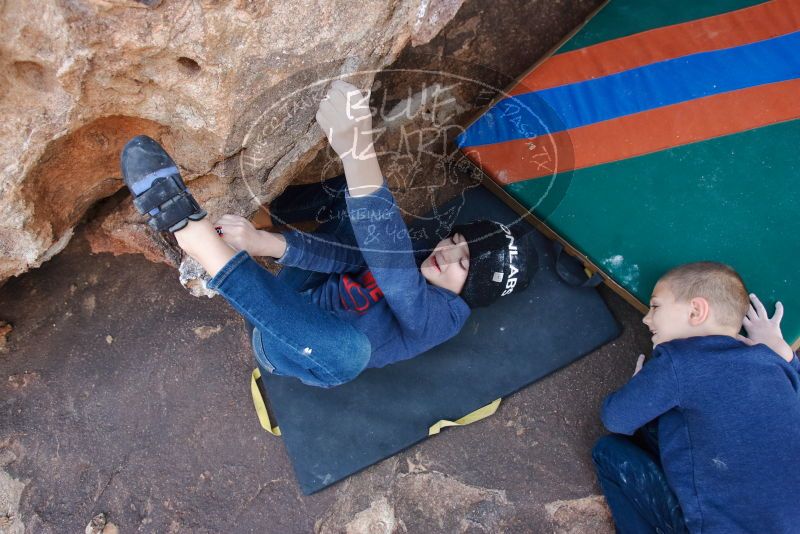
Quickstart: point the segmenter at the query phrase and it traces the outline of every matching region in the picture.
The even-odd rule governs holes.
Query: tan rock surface
[[[506,491],[467,484],[458,478],[427,468],[426,460],[418,456],[403,463],[396,456],[369,468],[359,477],[349,479],[335,490],[336,500],[325,515],[316,521],[314,532],[318,534],[331,534],[343,532],[347,534],[386,534],[404,532],[423,532],[427,534],[484,533],[506,532],[518,508],[508,498]]]
[[[179,164],[195,195],[214,217],[226,212],[255,212],[254,195],[261,202],[276,195],[324,146],[312,117],[301,114],[262,142],[270,152],[259,168],[258,179],[245,185],[226,164],[240,151],[243,130],[264,91],[311,65],[327,63],[324,72],[328,77],[367,68],[379,69],[392,62],[407,45],[430,41],[457,12],[463,0],[408,0],[348,2],[300,0],[273,2],[190,0],[91,0],[24,2],[20,0],[0,0],[0,31],[5,39],[0,51],[0,205],[0,282],[41,264],[65,247],[75,226],[94,203],[122,189],[117,156],[124,142],[135,134],[148,134],[161,142]],[[179,255],[150,232],[128,201],[122,203],[98,221],[90,233],[94,251],[139,252],[154,260],[178,265]]]
[[[601,494],[578,499],[554,501],[545,505],[545,510],[556,534],[612,534],[615,530],[610,511],[605,500]]]

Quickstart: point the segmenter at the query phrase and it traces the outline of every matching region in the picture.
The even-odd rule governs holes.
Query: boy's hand
[[[644,354],[640,354],[637,360],[637,361],[634,372],[632,376],[636,376],[641,370],[643,366],[645,360],[645,356]]]
[[[790,346],[783,340],[780,325],[783,315],[783,306],[781,302],[776,303],[774,316],[770,318],[764,306],[755,294],[750,294],[751,305],[743,321],[743,325],[749,337],[738,335],[737,339],[749,345],[762,344],[767,346],[787,361],[791,362],[794,356]]]
[[[225,214],[214,223],[214,227],[221,227],[222,232],[221,237],[225,242],[237,251],[245,250],[252,256],[269,256],[275,258],[281,257],[285,251],[285,239],[280,234],[257,230],[250,221],[243,217],[231,214]]]
[[[352,84],[339,80],[335,80],[320,103],[316,118],[317,122],[326,135],[331,146],[343,161],[349,159],[358,161],[375,158],[372,136],[372,119],[369,104],[370,92],[365,94]]]

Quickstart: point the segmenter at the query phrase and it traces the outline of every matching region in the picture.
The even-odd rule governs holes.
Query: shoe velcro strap
[[[147,223],[159,231],[165,231],[177,223],[187,218],[191,215],[202,210],[193,197],[189,194],[182,194],[171,199],[159,206],[159,213],[151,217]]]
[[[153,181],[149,189],[133,199],[134,206],[142,213],[146,213],[155,208],[158,208],[167,201],[181,194],[185,189],[174,175],[158,177]]]

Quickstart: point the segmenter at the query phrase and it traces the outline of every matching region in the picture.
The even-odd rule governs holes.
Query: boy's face
[[[440,241],[431,254],[423,262],[420,267],[422,275],[429,283],[450,290],[458,295],[463,288],[466,280],[469,267],[469,253],[468,244],[461,234],[457,233]]]
[[[678,302],[669,288],[669,284],[661,281],[656,284],[651,297],[649,310],[643,321],[653,334],[652,338],[653,346],[669,341],[698,335],[695,326],[697,311],[691,302]]]

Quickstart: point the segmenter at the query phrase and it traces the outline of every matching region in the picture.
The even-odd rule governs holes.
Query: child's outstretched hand
[[[375,154],[372,137],[372,119],[369,104],[369,91],[365,94],[352,84],[339,80],[335,80],[320,103],[316,118],[317,122],[326,135],[331,146],[342,159],[362,160],[374,158]]]
[[[739,340],[749,345],[753,345],[761,343],[767,346],[787,361],[791,362],[793,358],[793,353],[790,346],[786,343],[782,336],[780,325],[783,315],[783,306],[781,302],[776,302],[774,315],[770,318],[764,306],[755,294],[750,294],[751,305],[743,321],[743,325],[747,333],[747,337],[737,335]]]
[[[637,359],[637,360],[634,372],[632,376],[636,376],[641,370],[644,364],[645,360],[645,356],[644,354],[640,354]]]

